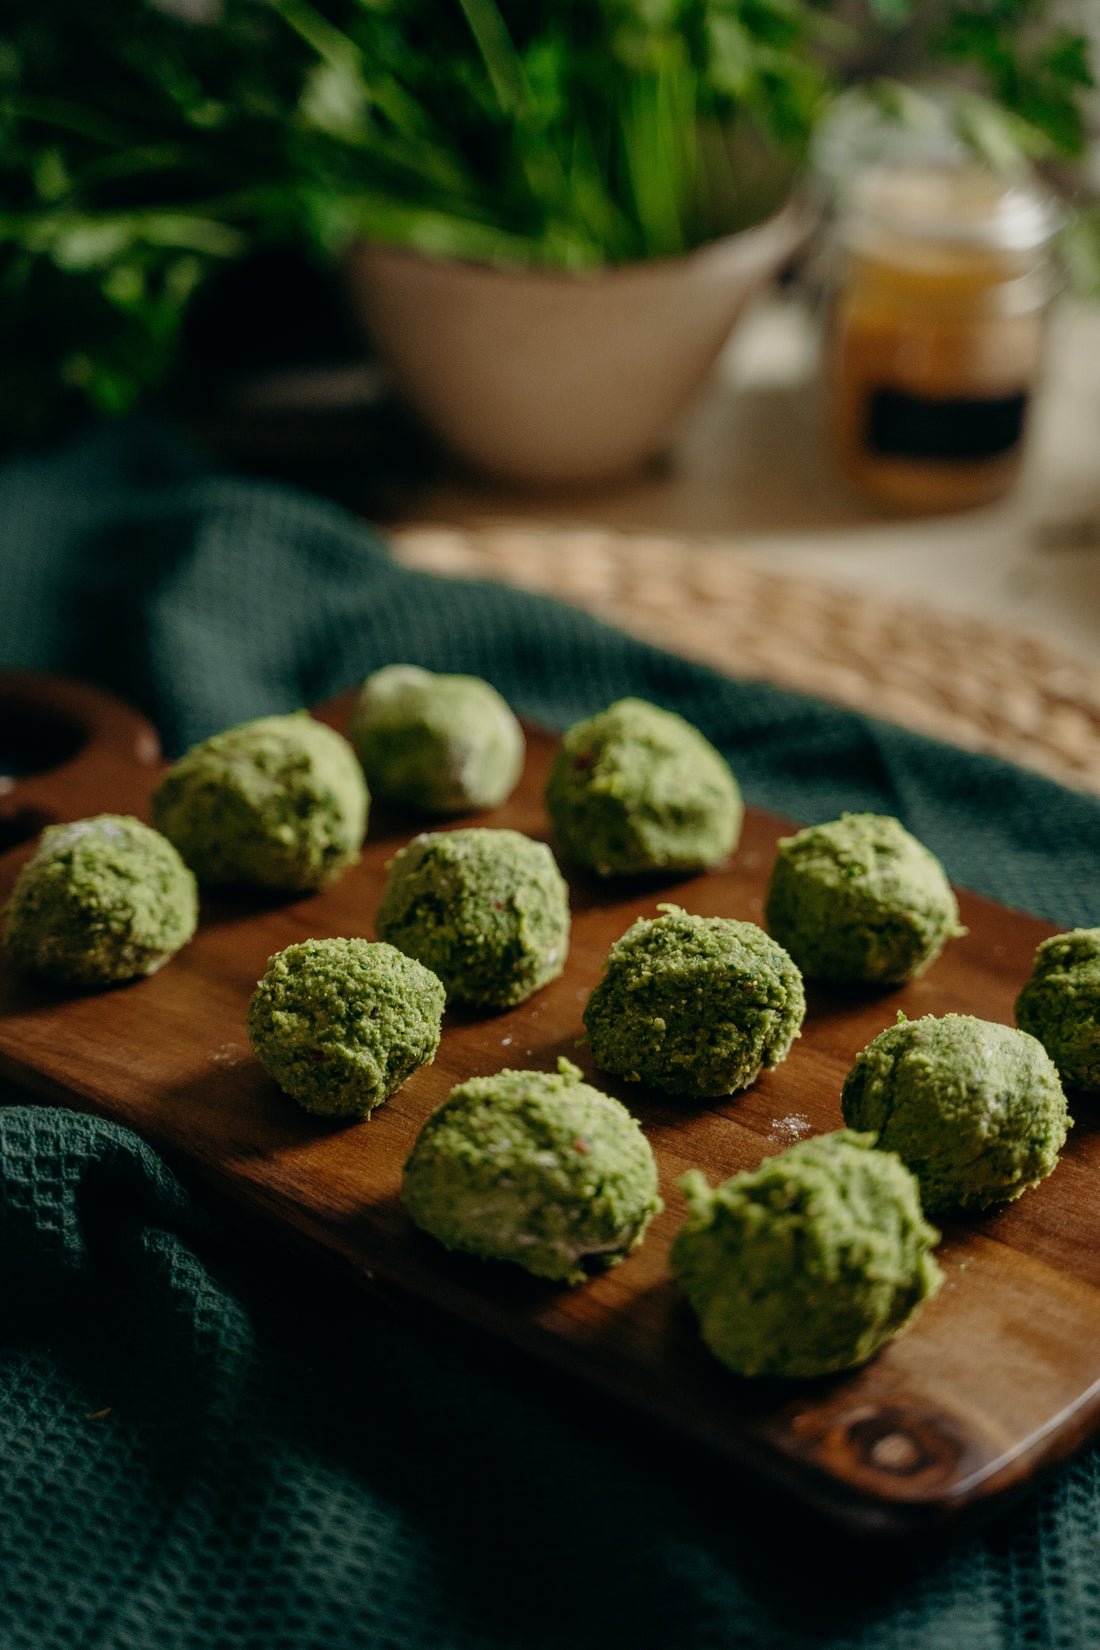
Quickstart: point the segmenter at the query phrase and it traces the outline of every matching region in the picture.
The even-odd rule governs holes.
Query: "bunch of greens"
[[[122,412],[170,370],[187,301],[213,267],[242,254],[258,234],[285,232],[285,137],[301,87],[302,63],[281,64],[284,26],[262,9],[241,5],[225,9],[215,25],[192,24],[133,0],[89,7],[83,0],[46,0],[13,23],[0,24],[0,429],[19,438],[40,434],[84,406]]]
[[[317,55],[298,108],[299,153],[318,238],[332,245],[353,231],[458,256],[578,268],[677,253],[763,215],[788,184],[829,83],[814,48],[822,16],[800,0],[400,0],[358,6],[337,30],[304,0],[269,1]]]
[[[1083,146],[1082,95],[1091,85],[1086,37],[1045,16],[1047,0],[949,0],[945,5],[879,0],[832,10],[819,0],[359,0],[336,25],[309,0],[267,0],[316,56],[297,110],[298,152],[317,239],[333,246],[354,232],[456,256],[574,267],[675,254],[760,218],[784,193],[815,126],[853,67],[900,103],[895,72],[935,65],[958,72],[951,112],[962,139],[999,164]]]
[[[834,15],[827,0],[162,0],[42,1],[33,13],[0,28],[0,430],[21,437],[52,427],[73,405],[120,411],[169,372],[188,300],[214,267],[261,243],[293,242],[327,258],[361,234],[454,256],[575,268],[677,253],[762,217],[783,195],[821,115],[853,66],[862,78],[944,63],[960,74],[959,119],[987,152],[1076,152],[1084,142],[1082,98],[1091,83],[1085,42],[1045,0],[844,0]]]

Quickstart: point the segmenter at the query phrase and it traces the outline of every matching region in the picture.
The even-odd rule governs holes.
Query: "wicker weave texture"
[[[415,524],[393,534],[394,553],[406,566],[450,576],[488,578],[553,595],[657,644],[740,677],[762,680],[873,714],[969,749],[995,753],[1082,790],[1100,794],[1100,672],[1034,637],[874,594],[768,572],[724,544],[580,528],[495,526],[473,529]]]

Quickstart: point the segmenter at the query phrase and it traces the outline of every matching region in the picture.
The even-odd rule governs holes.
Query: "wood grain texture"
[[[448,1012],[439,1055],[365,1124],[314,1120],[281,1094],[251,1055],[244,1026],[247,1000],[271,953],[305,936],[371,936],[387,860],[419,823],[375,814],[362,861],[334,887],[310,898],[206,897],[197,939],[154,977],[108,992],[73,997],[25,982],[0,960],[0,1071],[44,1099],[113,1118],[186,1163],[219,1195],[349,1264],[364,1282],[480,1331],[585,1381],[728,1461],[755,1468],[804,1499],[862,1530],[900,1532],[990,1506],[1072,1451],[1100,1422],[1100,1127],[1083,1101],[1061,1163],[1051,1178],[1010,1207],[946,1228],[939,1254],[948,1281],[914,1326],[859,1372],[814,1382],[749,1382],[730,1375],[707,1354],[667,1265],[667,1246],[684,1213],[675,1178],[691,1166],[717,1181],[810,1133],[840,1127],[839,1089],[856,1053],[896,1016],[963,1011],[1012,1024],[1014,998],[1050,925],[963,892],[959,898],[969,937],[952,944],[924,978],[886,995],[812,991],[804,1032],[787,1061],[744,1094],[705,1104],[674,1100],[597,1074],[579,1039],[582,1009],[609,946],[631,922],[671,896],[690,911],[759,921],[776,840],[787,822],[749,809],[742,845],[728,868],[675,884],[604,887],[572,877],[573,939],[566,974],[519,1008],[491,1016]],[[566,1053],[597,1086],[623,1099],[645,1126],[657,1156],[666,1206],[640,1250],[622,1265],[572,1291],[532,1279],[517,1269],[448,1254],[411,1226],[399,1198],[400,1171],[420,1125],[457,1081],[512,1065],[550,1069]],[[109,810],[143,814],[157,773],[155,739],[138,717],[87,689],[74,700],[49,683],[42,713],[84,720],[89,740],[67,765],[10,783],[0,798],[0,819],[45,821]],[[526,774],[515,797],[477,823],[511,827],[547,839],[541,791],[555,741],[531,729]],[[0,900],[31,849],[26,841],[0,854]],[[346,699],[320,712],[339,727],[348,713]],[[21,679],[24,710],[36,686]]]

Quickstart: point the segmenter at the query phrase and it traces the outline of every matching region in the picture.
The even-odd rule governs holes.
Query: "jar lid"
[[[842,237],[848,245],[859,250],[884,235],[1009,252],[1028,252],[1046,244],[1062,224],[1066,213],[1056,199],[1029,181],[1012,180],[975,165],[874,166],[860,173],[847,190],[842,217]]]

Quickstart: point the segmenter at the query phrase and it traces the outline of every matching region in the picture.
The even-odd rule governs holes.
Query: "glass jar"
[[[1041,360],[1045,316],[1059,280],[1050,242],[1063,217],[1055,201],[1031,184],[1013,183],[973,165],[872,168],[857,179],[838,221],[839,270],[832,308],[828,365],[831,428],[840,468],[855,485],[881,502],[910,511],[941,511],[976,505],[998,497],[1011,483],[1020,465],[1027,415]]]

